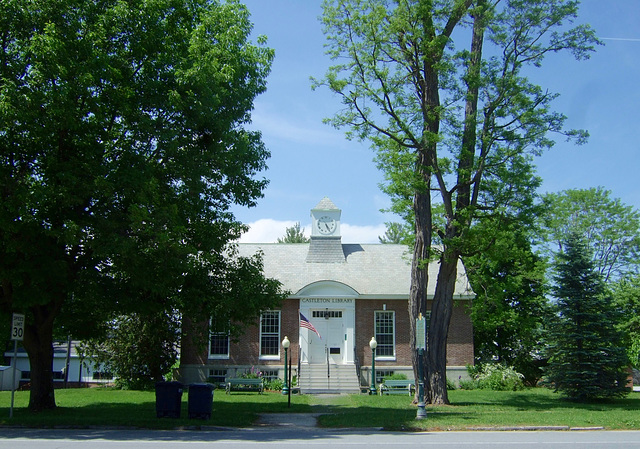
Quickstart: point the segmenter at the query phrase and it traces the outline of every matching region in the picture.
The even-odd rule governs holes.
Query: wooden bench
[[[386,380],[381,384],[379,386],[379,391],[380,395],[385,394],[408,394],[410,397],[415,389],[415,384],[413,380]]]
[[[241,391],[258,391],[259,394],[262,394],[264,387],[263,378],[231,378],[226,380],[226,394],[229,394],[232,390]]]

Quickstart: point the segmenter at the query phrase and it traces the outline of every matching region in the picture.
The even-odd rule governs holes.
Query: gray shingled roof
[[[312,210],[339,210],[339,209],[328,197],[324,197]]]
[[[282,282],[285,289],[291,292],[293,296],[303,288],[315,282],[324,281],[336,281],[347,285],[358,292],[359,296],[380,297],[408,297],[410,286],[411,257],[405,245],[383,244],[342,244],[346,261],[339,263],[320,263],[306,262],[310,244],[239,244],[239,256],[250,256],[261,250],[264,255],[264,273],[266,277],[274,278]],[[459,298],[470,298],[473,294],[467,280],[464,266],[459,263],[455,295]],[[429,277],[428,296],[433,296],[438,267],[438,263],[432,263],[429,268]]]

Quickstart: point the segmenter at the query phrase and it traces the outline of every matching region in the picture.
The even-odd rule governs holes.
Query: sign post
[[[10,409],[10,413],[9,417],[12,418],[13,416],[14,401],[15,391],[15,386],[17,363],[17,342],[23,340],[24,336],[24,329],[25,315],[21,314],[14,313],[13,315],[11,331],[11,338],[14,342],[14,351],[13,364],[11,404]]]
[[[423,366],[424,352],[426,348],[426,321],[421,312],[416,320],[416,347],[417,353],[418,375],[418,402],[416,419],[420,420],[426,418],[427,416],[425,408],[424,393]]]

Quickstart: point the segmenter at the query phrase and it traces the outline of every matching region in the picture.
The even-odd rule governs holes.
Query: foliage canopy
[[[327,122],[346,129],[349,137],[370,140],[387,181],[383,188],[392,198],[392,210],[407,220],[415,232],[409,313],[413,318],[426,312],[427,263],[431,260],[434,230],[442,246],[436,289],[432,305],[426,356],[426,400],[431,403],[447,403],[446,378],[446,344],[459,257],[477,251],[480,247],[472,226],[475,220],[489,220],[497,230],[531,200],[530,189],[537,184],[532,167],[531,158],[554,144],[550,134],[556,133],[581,142],[587,137],[585,132],[564,129],[565,117],[550,108],[556,96],[527,79],[527,73],[541,66],[547,54],[565,51],[580,59],[586,58],[598,42],[590,26],[572,24],[577,15],[578,1],[565,0],[413,0],[393,3],[382,0],[325,0],[322,20],[328,42],[328,53],[336,63],[315,86],[326,86],[341,98],[344,107]],[[437,196],[444,215],[436,220],[431,196]],[[415,341],[415,329],[412,323],[410,341]],[[419,361],[414,357],[414,372]]]
[[[257,132],[245,130],[255,97],[264,90],[274,51],[247,41],[252,27],[247,9],[234,0],[134,0],[125,2],[117,0],[3,0],[0,4],[0,280],[0,309],[28,314],[24,345],[31,361],[31,410],[55,407],[51,370],[51,340],[55,328],[83,339],[111,316],[141,311],[180,311],[205,316],[217,315],[240,324],[279,299],[279,284],[262,278],[260,258],[236,259],[227,243],[238,238],[244,228],[229,211],[232,204],[253,206],[268,181],[259,177],[269,155]]]
[[[545,195],[544,200],[548,207],[548,212],[543,215],[549,253],[554,254],[562,251],[562,244],[572,232],[583,235],[586,239],[594,259],[596,269],[603,277],[605,281],[621,279],[628,275],[637,273],[640,266],[640,211],[624,204],[619,199],[611,197],[611,192],[601,187],[586,189],[573,189]]]

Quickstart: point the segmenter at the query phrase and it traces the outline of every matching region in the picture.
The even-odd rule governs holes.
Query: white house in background
[[[96,384],[110,383],[113,378],[110,374],[97,370],[90,364],[84,363],[77,351],[75,341],[67,342],[54,342],[53,375],[54,382],[57,386],[65,383],[65,380],[69,386],[86,385],[91,383]],[[17,369],[21,372],[20,381],[21,385],[26,384],[30,382],[30,366],[28,356],[25,350],[19,347],[17,354]],[[13,366],[14,349],[4,353],[5,360],[9,365]],[[67,358],[68,360],[68,372],[67,369]]]

